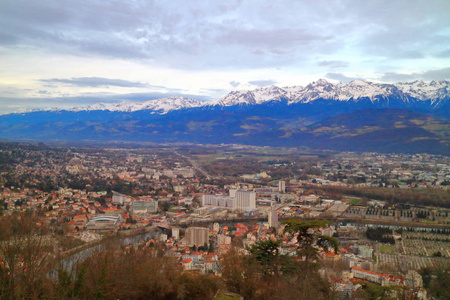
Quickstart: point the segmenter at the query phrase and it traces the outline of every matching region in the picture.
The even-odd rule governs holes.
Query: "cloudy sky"
[[[347,82],[357,78],[379,82],[450,79],[450,1],[380,0],[367,1],[269,0],[188,1],[184,0],[102,0],[0,0],[0,113],[45,106],[68,107],[99,102],[140,101],[180,94],[194,99],[205,100],[221,97],[232,90],[249,89],[271,85],[286,86],[307,84],[320,78]]]

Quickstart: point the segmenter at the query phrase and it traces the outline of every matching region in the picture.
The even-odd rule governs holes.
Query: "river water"
[[[70,272],[77,263],[81,262],[98,251],[104,250],[108,246],[119,247],[134,244],[141,244],[148,240],[153,239],[162,232],[156,229],[155,231],[143,233],[132,236],[124,237],[120,237],[116,239],[110,240],[106,239],[103,243],[88,248],[75,253],[61,260],[61,267],[65,270]]]

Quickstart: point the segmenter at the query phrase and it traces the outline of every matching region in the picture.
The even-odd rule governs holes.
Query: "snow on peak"
[[[246,105],[252,105],[259,104],[270,101],[279,101],[286,97],[286,91],[279,87],[274,86],[259,88],[251,91],[233,91],[223,97],[209,102],[204,105],[210,106],[214,106],[218,105],[223,106]]]
[[[132,102],[126,101],[118,103],[98,103],[85,107],[76,107],[68,110],[75,111],[81,111],[104,110],[115,111],[130,112],[142,110],[151,110],[156,111],[160,113],[166,113],[173,110],[177,110],[187,108],[199,107],[203,105],[203,102],[196,100],[182,97],[174,96],[170,97],[164,98],[139,102]]]
[[[247,91],[243,90],[245,91],[233,91],[221,98],[213,100],[207,103],[205,105],[212,106],[218,105],[223,106],[231,106],[238,105],[253,104],[257,104],[254,95],[251,91]]]
[[[289,104],[301,102],[306,103],[321,99],[340,101],[347,101],[351,100],[356,101],[363,98],[374,101],[394,95],[408,102],[411,97],[420,100],[432,99],[432,102],[448,98],[450,94],[449,82],[445,80],[426,83],[419,81],[408,83],[386,84],[375,83],[361,80],[355,80],[347,84],[341,82],[337,84],[333,84],[324,79],[320,79],[311,83],[304,87],[300,86],[285,87],[281,88],[274,86],[264,88],[260,88],[250,91],[237,91],[231,92],[223,98],[217,99],[207,103],[206,105],[216,105],[227,106],[247,104],[258,104],[270,101],[278,101],[283,99],[287,100]]]
[[[450,81],[446,80],[434,81],[429,82],[417,81],[406,83],[384,84],[371,82],[360,80],[355,80],[347,84],[341,82],[337,84],[333,84],[324,79],[320,79],[305,86],[293,86],[280,88],[276,86],[264,87],[249,91],[250,90],[233,91],[221,98],[206,102],[186,98],[177,96],[138,102],[125,101],[120,103],[98,103],[84,107],[75,107],[67,110],[74,111],[84,111],[101,110],[131,112],[142,110],[151,110],[155,113],[163,114],[175,110],[206,106],[256,105],[271,101],[280,101],[285,100],[288,104],[297,103],[308,103],[321,99],[333,101],[357,101],[361,99],[368,99],[371,101],[378,101],[393,95],[403,101],[410,101],[412,98],[420,101],[429,100],[435,107],[442,101],[447,101],[450,97]],[[37,109],[24,111],[22,113],[36,111],[56,111],[62,109],[49,108],[47,109]]]
[[[439,81],[432,81],[428,83],[421,81],[416,81],[408,83],[396,83],[397,88],[407,95],[422,100],[431,100],[432,103],[435,103],[449,97],[450,93],[450,81],[446,80]]]

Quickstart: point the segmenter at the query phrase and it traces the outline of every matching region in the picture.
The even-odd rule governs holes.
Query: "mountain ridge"
[[[389,84],[383,83],[374,83],[369,81],[355,80],[347,84],[341,83],[333,84],[324,79],[320,79],[305,86],[298,86],[280,87],[274,86],[258,88],[253,90],[244,90],[232,91],[223,97],[205,102],[180,96],[174,96],[137,102],[123,101],[119,103],[96,103],[88,106],[63,109],[54,108],[42,109],[34,109],[26,111],[20,111],[15,113],[26,113],[40,111],[83,111],[103,110],[114,111],[131,112],[139,110],[147,110],[162,114],[177,110],[201,107],[210,108],[216,106],[223,107],[249,105],[258,105],[273,101],[277,102],[286,101],[287,105],[299,103],[308,103],[323,99],[342,102],[351,101],[357,102],[366,99],[372,102],[379,102],[392,97],[410,105],[423,106],[433,109],[447,104],[450,100],[450,81],[444,80],[427,82],[419,81]]]
[[[50,140],[81,141],[141,141],[163,143],[183,142],[209,144],[237,144],[297,147],[304,146],[320,149],[324,148],[337,150],[416,153],[425,152],[449,155],[450,109],[448,81],[424,83],[416,82],[396,86],[387,84],[375,84],[362,81],[354,81],[348,84],[332,84],[323,79],[303,87],[281,88],[277,87],[259,88],[252,91],[234,91],[216,101],[206,104],[197,100],[173,97],[135,103],[101,104],[64,110],[50,110],[0,116],[0,139],[46,141]]]

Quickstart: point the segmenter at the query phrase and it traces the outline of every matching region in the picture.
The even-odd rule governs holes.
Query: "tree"
[[[378,284],[367,282],[361,281],[357,282],[362,285],[362,289],[358,290],[357,295],[357,300],[359,297],[363,297],[363,299],[378,300],[390,300],[399,299],[400,293],[402,288],[398,286],[382,286]]]
[[[434,257],[442,257],[442,253],[439,251],[436,252],[431,255]]]
[[[262,272],[266,275],[271,275],[278,276],[281,268],[280,262],[279,251],[280,242],[269,239],[270,240],[258,240],[255,244],[248,248],[251,256],[260,264],[262,268]]]
[[[30,213],[22,213],[4,216],[0,220],[0,256],[1,260],[0,269],[0,299],[30,299],[39,298],[41,294],[45,293],[50,284],[50,278],[46,275],[52,270],[54,259],[50,254],[53,246],[48,238],[46,227],[42,225],[42,221],[37,215]]]
[[[211,241],[208,248],[208,252],[211,253],[213,253],[215,249],[213,241],[212,243]]]
[[[440,267],[432,268],[428,267],[420,270],[419,272],[423,279],[424,287],[426,288],[430,295],[434,297],[434,299],[450,299],[450,291],[448,288],[448,282],[450,282],[450,267]]]
[[[327,283],[323,281],[318,272],[317,264],[297,260],[294,256],[282,255],[278,252],[279,241],[266,240],[257,242],[252,246],[248,248],[249,255],[244,255],[233,248],[226,254],[222,256],[222,278],[227,290],[237,293],[247,299],[330,299],[330,291]]]
[[[286,226],[284,231],[293,235],[297,235],[297,239],[299,246],[297,252],[300,257],[304,257],[306,261],[312,261],[318,259],[318,249],[314,246],[332,247],[336,253],[339,245],[337,240],[331,237],[327,237],[322,235],[318,236],[314,231],[319,228],[326,227],[331,223],[331,221],[323,220],[316,220],[306,221],[296,220],[292,220],[288,220],[283,222]]]
[[[337,254],[339,250],[339,243],[335,238],[323,235],[319,235],[317,238],[317,245],[324,248],[327,251],[329,251],[331,247],[336,254]]]

